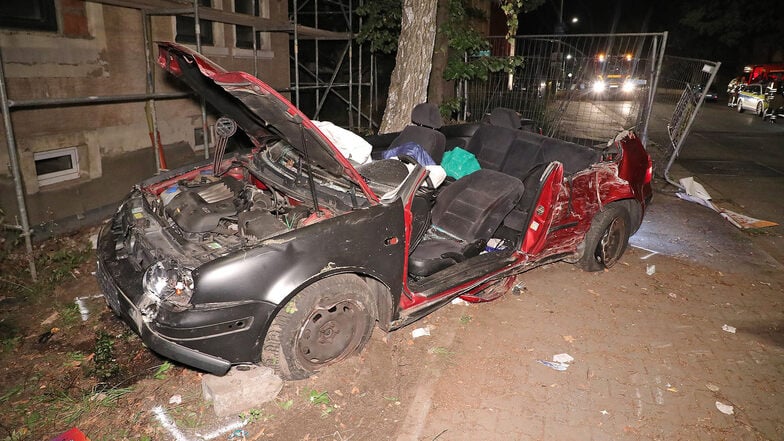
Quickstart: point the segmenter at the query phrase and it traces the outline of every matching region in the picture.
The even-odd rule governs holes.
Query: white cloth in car
[[[315,121],[314,119],[313,123],[335,146],[346,158],[359,164],[368,163],[371,159],[372,146],[360,136],[348,130],[338,126],[328,121]]]

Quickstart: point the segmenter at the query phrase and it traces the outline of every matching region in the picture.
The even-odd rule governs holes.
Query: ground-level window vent
[[[39,183],[42,186],[73,179],[79,178],[79,167],[78,152],[76,147],[70,147],[61,149],[43,152],[34,153],[35,168]]]

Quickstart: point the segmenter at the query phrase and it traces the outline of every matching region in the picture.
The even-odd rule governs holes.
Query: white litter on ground
[[[725,324],[722,326],[722,330],[729,333],[736,333],[736,328],[732,326]]]
[[[716,401],[715,404],[717,409],[721,412],[728,415],[733,415],[734,413],[734,407],[730,405],[725,404],[718,401]]]
[[[417,338],[425,336],[430,336],[430,329],[426,327],[422,328],[418,328],[413,330],[412,333],[412,338],[416,339]]]

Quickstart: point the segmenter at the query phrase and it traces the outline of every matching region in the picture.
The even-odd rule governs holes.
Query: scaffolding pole
[[[6,88],[4,65],[2,54],[2,50],[0,50],[0,109],[2,110],[5,128],[9,158],[13,176],[18,208],[21,234],[24,238],[26,253],[28,259],[30,275],[33,281],[37,281],[37,273],[32,249],[31,234],[24,192],[24,187],[19,163],[17,153],[17,149],[10,112]]]

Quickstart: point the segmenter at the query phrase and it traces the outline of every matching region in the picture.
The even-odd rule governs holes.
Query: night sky
[[[781,61],[784,56],[784,0],[758,0],[754,2],[745,2],[738,0],[658,0],[563,0],[563,16],[567,34],[622,32],[668,32],[667,54],[722,62],[724,74],[729,74],[747,64]],[[521,16],[519,34],[552,34],[558,21],[561,0],[546,0],[544,4],[534,11]],[[707,14],[718,21],[700,32],[682,22],[684,15],[698,8],[705,8]],[[578,23],[572,24],[571,17],[578,17]],[[733,41],[722,40],[729,35]]]

